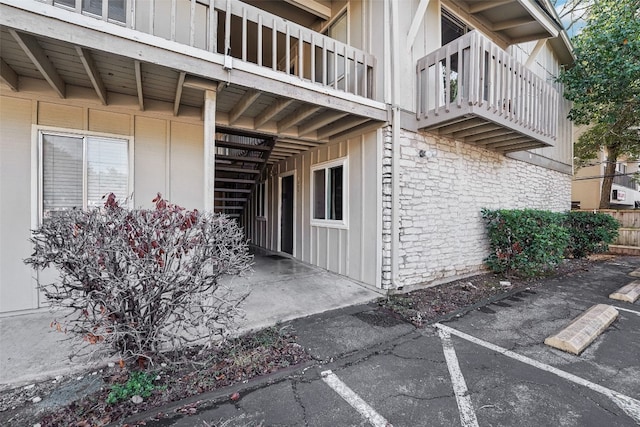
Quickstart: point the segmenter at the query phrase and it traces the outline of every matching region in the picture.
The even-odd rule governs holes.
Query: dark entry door
[[[293,255],[293,240],[294,210],[294,175],[283,176],[281,182],[281,220],[280,224],[281,236],[281,251]]]

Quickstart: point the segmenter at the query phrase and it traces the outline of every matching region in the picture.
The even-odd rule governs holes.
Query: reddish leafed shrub
[[[38,269],[54,266],[60,272],[56,283],[40,284],[52,306],[71,310],[71,314],[55,324],[58,329],[73,333],[89,343],[108,346],[123,358],[143,364],[195,341],[204,342],[225,335],[234,318],[239,314],[238,306],[247,295],[244,291],[220,287],[219,280],[224,275],[239,275],[249,270],[252,259],[241,228],[227,216],[188,210],[163,200],[160,194],[154,199],[157,208],[128,210],[119,206],[114,195],[110,194],[102,208],[85,211],[75,209],[62,212],[45,220],[42,226],[34,231],[31,240],[36,251],[24,262]]]

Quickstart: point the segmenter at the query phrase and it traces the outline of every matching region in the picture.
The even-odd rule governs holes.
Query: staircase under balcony
[[[215,212],[223,213],[234,218],[239,218],[244,212],[249,198],[254,189],[255,185],[259,182],[266,167],[275,142],[274,138],[250,136],[234,133],[220,133],[216,134],[216,155],[214,208]]]
[[[554,145],[556,138],[558,118],[559,93],[552,85],[535,74],[477,31],[472,31],[419,60],[417,66],[417,112],[418,128],[498,152],[507,153]]]

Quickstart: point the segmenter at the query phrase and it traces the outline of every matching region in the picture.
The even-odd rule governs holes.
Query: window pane
[[[75,6],[75,0],[55,0],[54,3],[55,5],[59,4],[74,8]]]
[[[116,21],[124,23],[126,22],[125,7],[125,0],[109,0],[108,9],[108,18]]]
[[[329,169],[329,219],[334,220],[343,220],[343,166],[337,166]]]
[[[126,140],[108,139],[92,137],[88,138],[87,153],[88,160],[87,171],[88,176],[87,181],[88,186],[87,203],[87,207],[100,206],[104,203],[103,197],[105,194],[114,193],[122,206],[128,195],[128,152]]]
[[[102,0],[83,0],[82,9],[85,13],[86,12],[100,16],[102,16]]]
[[[83,142],[82,138],[48,135],[43,135],[42,157],[43,177],[42,183],[43,213],[44,217],[48,217],[54,212],[75,207],[83,208]]]
[[[313,171],[314,198],[313,204],[314,202],[313,219],[325,219],[325,169]]]

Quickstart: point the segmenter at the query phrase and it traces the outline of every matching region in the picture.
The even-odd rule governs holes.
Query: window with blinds
[[[128,140],[102,137],[67,135],[41,132],[41,192],[42,214],[45,218],[67,209],[76,208],[86,209],[92,207],[101,206],[104,202],[103,196],[113,192],[122,205],[129,194],[129,173]]]

